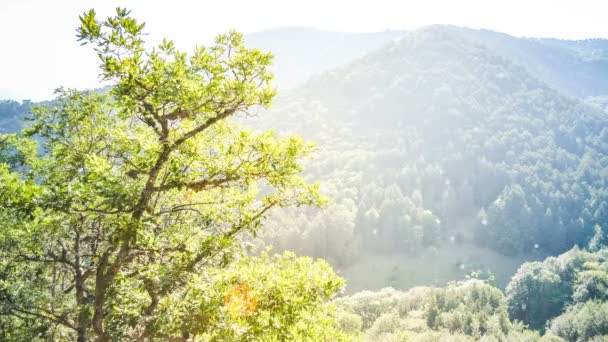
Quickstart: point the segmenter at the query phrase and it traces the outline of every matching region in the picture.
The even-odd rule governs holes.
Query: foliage
[[[573,303],[579,303],[595,299],[604,301],[608,300],[608,274],[604,266],[604,270],[596,269],[586,270],[581,272],[578,274],[573,292],[572,299]]]
[[[7,339],[86,340],[94,338],[98,341],[148,339],[181,332],[181,339],[198,334],[217,340],[219,331],[204,330],[182,316],[190,304],[214,311],[226,287],[236,282],[236,272],[250,283],[259,310],[238,322],[244,330],[233,332],[246,341],[265,327],[295,335],[323,336],[333,323],[321,303],[338,290],[340,283],[323,263],[314,263],[288,255],[275,259],[245,259],[230,265],[243,246],[238,237],[242,232],[256,233],[271,207],[324,204],[317,185],[310,185],[300,177],[301,163],[315,148],[296,136],[280,138],[272,132],[255,133],[227,120],[260,106],[267,107],[276,93],[271,87],[270,54],[244,47],[242,35],[234,32],[219,36],[212,47],[197,47],[191,55],[178,51],[168,39],[149,51],[144,46],[144,26],[119,7],[115,16],[99,21],[92,10],[80,16],[79,41],[93,46],[100,60],[102,79],[114,85],[107,92],[97,93],[60,89],[53,106],[32,109],[33,123],[21,133],[0,136],[0,330]],[[230,330],[231,321],[223,317],[207,327]],[[273,265],[277,268],[271,279],[259,277]],[[194,298],[192,293],[208,292],[204,298]],[[294,279],[296,271],[308,271]],[[258,262],[269,262],[267,266],[254,265]],[[279,290],[279,283],[289,287]],[[180,320],[169,319],[182,315]]]
[[[588,311],[593,305],[600,306],[608,299],[607,295],[608,283],[608,268],[607,249],[602,249],[595,252],[583,251],[576,248],[557,257],[550,257],[542,262],[525,263],[513,277],[511,282],[507,287],[506,292],[511,319],[522,321],[534,329],[544,330],[547,326],[554,333],[568,340],[576,340],[580,334],[587,336],[581,340],[587,340],[592,336],[581,330],[596,329],[577,326],[575,322],[579,319],[581,325],[589,324],[601,326],[603,323],[600,309],[598,316],[588,317]],[[596,304],[585,304],[593,301]]]
[[[594,228],[594,234],[588,244],[588,250],[592,252],[595,252],[601,249],[602,247],[607,245],[606,241],[607,242],[602,229],[603,228],[598,225],[597,224]]]
[[[550,331],[570,341],[604,341],[608,336],[608,304],[607,300],[608,276],[608,272],[607,249],[602,249],[592,254],[593,260],[586,263],[583,268],[576,276],[571,303],[560,315],[551,320],[548,324]]]
[[[512,279],[506,289],[506,295],[508,300],[510,317],[515,320],[520,320],[534,329],[544,329],[545,323],[550,319],[559,315],[567,304],[571,302],[571,298],[575,290],[575,284],[580,271],[584,270],[586,263],[597,261],[598,255],[574,248],[574,249],[557,257],[550,257],[542,262],[530,262],[522,265]],[[582,288],[577,291],[582,293]]]
[[[521,341],[562,341],[559,337],[548,335],[541,337],[538,333],[526,330],[519,324],[511,322],[508,317],[506,299],[500,290],[479,280],[470,280],[465,282],[453,283],[443,288],[416,288],[403,292],[388,288],[375,292],[365,291],[350,296],[337,299],[336,304],[344,310],[348,317],[355,315],[362,319],[362,332],[366,341]]]
[[[343,284],[342,280],[335,275],[328,264],[322,261],[313,262],[311,258],[298,258],[292,252],[281,255],[243,258],[222,269],[210,269],[203,275],[193,275],[185,286],[160,301],[156,317],[152,325],[158,330],[156,334],[164,339],[173,339],[188,335],[191,340],[212,341],[339,341],[350,340],[342,333],[336,320],[335,308],[326,305],[326,301],[339,291]],[[245,289],[249,293],[245,296],[241,291],[240,298],[235,298],[234,289]],[[116,317],[117,324],[124,323],[123,317]],[[125,308],[129,303],[117,303]],[[126,332],[129,326],[121,327]]]
[[[588,301],[583,303],[579,303],[572,306],[563,314],[552,320],[550,327],[551,331],[569,341],[581,341],[602,340],[598,338],[608,336],[608,302],[596,301]]]

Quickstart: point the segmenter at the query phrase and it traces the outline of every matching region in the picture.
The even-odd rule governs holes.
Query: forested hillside
[[[309,177],[320,180],[335,203],[326,210],[305,212],[301,210],[279,213],[263,237],[281,249],[292,249],[306,254],[328,258],[353,281],[349,284],[356,289],[368,286],[425,284],[432,280],[440,282],[478,270],[496,273],[499,284],[504,286],[521,261],[559,253],[589,241],[596,225],[605,225],[608,220],[607,187],[608,129],[606,113],[553,89],[526,69],[452,27],[435,26],[408,34],[391,45],[313,79],[286,95],[280,96],[273,111],[260,117],[264,126],[280,127],[284,132],[298,132],[319,143],[318,158],[308,166]],[[391,262],[376,258],[378,254],[387,256]]]

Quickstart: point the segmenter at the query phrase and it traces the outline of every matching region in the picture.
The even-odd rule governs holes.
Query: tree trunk
[[[84,277],[82,273],[81,265],[80,250],[80,234],[79,227],[77,227],[74,247],[75,259],[74,265],[75,271],[75,284],[77,307],[81,308],[85,305],[85,290]],[[83,310],[78,314],[77,321],[77,342],[87,342],[87,334],[88,320]]]

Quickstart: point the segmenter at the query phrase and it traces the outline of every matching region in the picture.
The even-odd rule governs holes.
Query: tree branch
[[[33,316],[51,321],[55,323],[60,324],[76,331],[78,329],[63,316],[58,316],[51,312],[47,310],[39,308],[34,308],[34,310],[38,310],[44,313],[40,313],[21,308],[20,307],[12,306],[9,310],[13,310],[20,313]]]

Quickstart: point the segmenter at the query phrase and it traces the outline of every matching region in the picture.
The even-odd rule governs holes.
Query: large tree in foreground
[[[118,9],[116,15],[100,22],[92,11],[82,15],[77,37],[85,44],[92,44],[100,59],[102,79],[113,84],[107,93],[61,90],[53,108],[35,108],[31,126],[18,135],[0,135],[0,337],[10,340],[185,340],[336,340],[342,337],[323,302],[337,292],[342,283],[325,263],[290,256],[234,259],[241,247],[237,234],[256,231],[272,207],[319,205],[323,201],[316,186],[308,184],[298,175],[302,170],[300,163],[314,148],[297,137],[279,138],[271,132],[257,134],[239,127],[227,119],[259,106],[268,106],[276,93],[271,87],[270,54],[243,47],[242,35],[234,32],[219,36],[212,47],[197,47],[191,55],[177,51],[170,40],[147,50],[142,38],[144,25],[134,20],[126,10]]]

